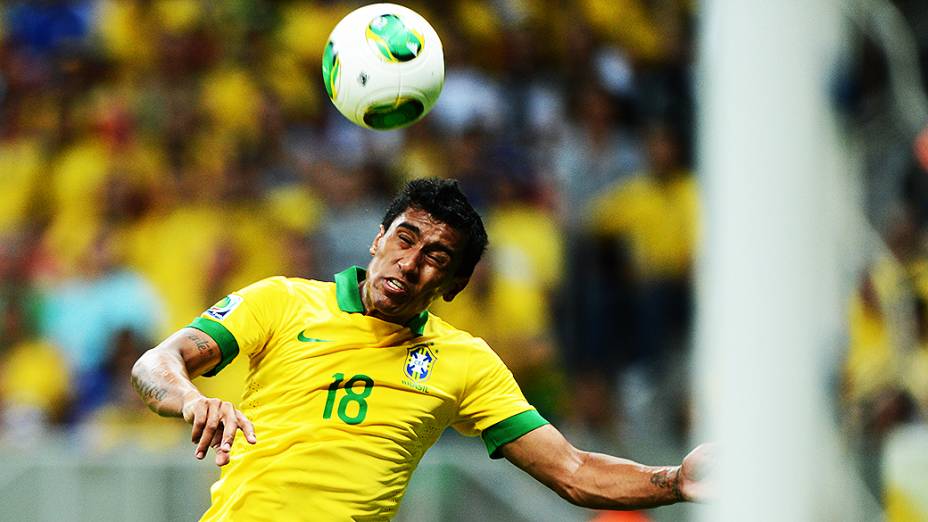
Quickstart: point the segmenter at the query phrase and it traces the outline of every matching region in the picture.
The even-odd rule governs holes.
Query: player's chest
[[[388,418],[408,414],[438,415],[457,404],[464,388],[462,364],[454,350],[432,341],[418,342],[414,339],[388,346],[368,342],[339,339],[334,335],[314,332],[313,338],[301,331],[285,342],[269,345],[254,376],[257,381],[271,383],[290,396],[304,397],[316,409],[320,409],[324,418],[340,416],[350,420],[371,414]]]

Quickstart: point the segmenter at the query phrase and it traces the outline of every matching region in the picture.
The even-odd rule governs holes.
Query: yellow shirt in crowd
[[[601,196],[592,205],[592,225],[595,232],[607,235],[620,235],[627,239],[636,266],[642,276],[650,278],[678,277],[688,275],[691,266],[697,237],[698,215],[698,192],[695,178],[689,172],[677,174],[672,180],[660,181],[649,175],[640,175],[618,185]]]

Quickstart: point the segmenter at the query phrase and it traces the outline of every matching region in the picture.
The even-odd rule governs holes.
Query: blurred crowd
[[[320,59],[329,31],[357,2],[251,0],[52,0],[6,3],[0,9],[0,432],[19,443],[51,429],[63,429],[95,445],[116,443],[125,431],[141,427],[150,441],[180,441],[162,431],[185,428],[145,412],[126,378],[136,357],[229,292],[274,274],[327,279],[350,264],[366,265],[367,249],[391,196],[406,180],[425,176],[456,177],[486,219],[492,246],[466,292],[453,303],[432,310],[456,325],[486,338],[513,370],[529,397],[547,416],[595,433],[619,425],[616,376],[635,367],[641,386],[656,383],[668,359],[684,350],[689,314],[690,275],[698,210],[691,160],[692,4],[686,1],[409,2],[435,26],[445,47],[446,79],[442,97],[429,117],[406,130],[380,133],[357,128],[335,112],[321,86]],[[216,378],[197,380],[205,393],[238,399],[248,362],[237,361]]]
[[[899,92],[907,92],[924,105],[928,102],[925,94],[928,83],[928,14],[922,2],[911,0],[873,3],[870,16],[897,21],[893,31],[901,38],[890,43],[866,27],[880,23],[859,18],[854,21],[853,57],[835,82],[834,98],[863,167],[861,202],[871,229],[861,236],[870,245],[848,298],[846,351],[836,374],[836,394],[840,420],[868,487],[883,501],[887,520],[926,520],[925,483],[913,482],[906,468],[891,463],[910,461],[912,452],[923,454],[927,446],[924,437],[914,447],[893,441],[893,435],[928,422],[928,112],[904,101]],[[899,77],[902,69],[911,77]],[[911,60],[904,52],[912,50]]]
[[[149,415],[128,384],[129,369],[139,355],[228,293],[263,277],[277,274],[324,279],[352,264],[362,265],[387,203],[404,181],[423,176],[455,177],[483,213],[492,245],[465,292],[452,303],[437,303],[432,312],[488,340],[514,372],[530,401],[573,433],[618,442],[652,398],[665,406],[662,431],[685,438],[689,422],[686,375],[692,319],[692,274],[699,224],[699,200],[693,168],[694,3],[687,0],[583,0],[407,2],[433,24],[444,42],[446,83],[438,104],[424,120],[402,131],[374,132],[356,127],[335,112],[321,83],[321,54],[330,29],[359,3],[299,0],[47,0],[3,3],[0,16],[0,439],[22,443],[51,430],[64,430],[92,445],[180,443],[185,426]],[[923,419],[928,407],[928,264],[925,246],[928,197],[925,168],[909,148],[894,155],[899,172],[887,197],[885,178],[869,189],[872,219],[889,248],[864,273],[848,307],[848,361],[838,373],[849,421],[873,438],[894,423]],[[866,52],[839,80],[834,99],[853,126],[871,122],[889,88]],[[239,359],[217,377],[196,382],[206,393],[237,400],[248,365]]]

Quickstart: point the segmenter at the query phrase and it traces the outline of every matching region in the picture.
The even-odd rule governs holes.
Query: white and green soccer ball
[[[436,32],[424,18],[409,8],[389,3],[382,3],[364,6],[348,14],[333,28],[323,54],[322,73],[327,93],[338,110],[351,121],[365,128],[388,130],[408,126],[425,116],[437,101],[444,83],[444,62],[441,42]]]

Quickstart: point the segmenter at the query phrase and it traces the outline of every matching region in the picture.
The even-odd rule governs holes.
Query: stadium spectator
[[[681,161],[681,145],[673,130],[664,125],[655,125],[648,130],[646,138],[647,166],[641,173],[617,183],[603,191],[590,206],[590,224],[595,236],[609,238],[626,246],[630,254],[634,280],[637,348],[639,352],[631,357],[630,363],[660,366],[666,356],[681,349],[689,330],[689,316],[692,270],[698,225],[698,198],[696,181],[692,173]]]
[[[591,232],[602,257],[611,260],[603,266],[604,280],[615,282],[614,292],[625,292],[628,301],[612,301],[612,309],[628,310],[630,331],[615,338],[627,341],[610,343],[617,353],[612,358],[618,362],[623,422],[634,433],[660,433],[683,437],[688,419],[687,388],[665,384],[673,382],[684,382],[691,314],[692,268],[698,223],[698,197],[695,177],[682,161],[680,139],[674,130],[663,124],[654,124],[647,131],[645,141],[647,164],[644,170],[605,189],[588,207]]]
[[[109,357],[113,338],[124,329],[130,329],[145,337],[152,338],[163,329],[163,309],[159,296],[150,283],[137,273],[124,268],[118,261],[117,246],[111,233],[105,230],[95,240],[80,263],[80,274],[48,288],[41,318],[42,332],[59,346],[67,358],[69,369],[77,386],[74,392],[77,418],[104,401],[107,384],[104,363]]]
[[[34,326],[28,323],[26,308],[21,302],[5,302],[2,319],[3,346],[0,350],[0,426],[6,442],[16,445],[27,445],[39,439],[53,427],[63,425],[67,419],[72,398],[73,381],[70,377],[68,360],[55,344],[39,336]]]
[[[29,243],[25,234],[6,234],[0,242],[0,437],[7,443],[22,445],[35,442],[54,427],[64,425],[67,419],[72,398],[73,382],[69,373],[69,362],[58,347],[39,333],[38,324],[42,309],[42,295],[36,288],[27,284],[34,245]]]
[[[889,253],[875,261],[864,273],[848,307],[849,338],[847,355],[842,372],[842,395],[847,407],[847,418],[866,439],[865,443],[878,447],[884,439],[898,424],[925,417],[928,411],[928,330],[928,257],[922,245],[922,233],[916,224],[914,209],[904,208],[897,213],[888,233]]]

